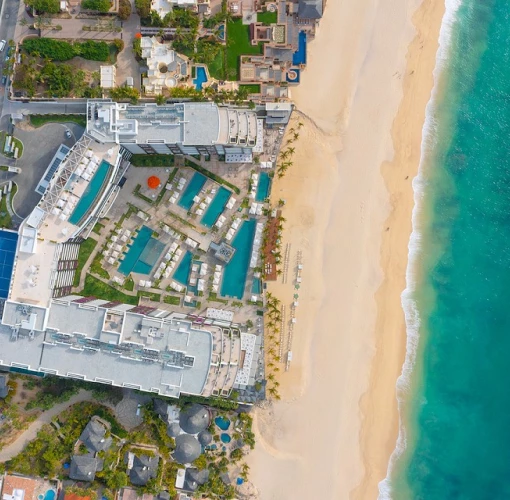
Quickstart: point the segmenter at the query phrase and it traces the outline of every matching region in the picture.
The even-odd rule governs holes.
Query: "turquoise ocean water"
[[[399,440],[391,461],[388,476],[380,485],[380,498],[399,500],[510,500],[510,0],[462,0],[458,2],[447,1],[447,11],[441,32],[435,88],[427,113],[420,173],[413,183],[416,204],[414,213],[406,291],[402,298],[408,329],[407,358],[398,384],[401,424]]]

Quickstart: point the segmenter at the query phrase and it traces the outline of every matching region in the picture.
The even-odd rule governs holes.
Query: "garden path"
[[[80,390],[81,391],[71,397],[68,401],[57,404],[50,409],[41,413],[37,419],[29,425],[27,429],[20,434],[14,442],[4,447],[0,452],[0,463],[3,463],[9,460],[21,452],[28,443],[36,438],[38,432],[44,425],[50,423],[53,418],[69,407],[77,403],[94,399],[90,391]]]

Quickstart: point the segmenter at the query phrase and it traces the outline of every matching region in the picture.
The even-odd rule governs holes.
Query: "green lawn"
[[[77,287],[79,284],[82,269],[91,253],[93,252],[98,242],[92,238],[88,238],[81,243],[79,251],[78,260],[78,266],[75,272],[74,281],[73,286]]]
[[[262,13],[257,13],[257,22],[264,23],[262,24],[268,25],[277,23],[277,12],[272,12],[266,11]]]
[[[245,89],[247,90],[249,94],[255,94],[260,93],[260,84],[246,84],[244,85],[239,85],[240,89]]]
[[[137,295],[139,296],[137,297],[143,297],[147,298],[151,301],[157,302],[161,302],[161,294],[150,292],[143,291],[139,291]]]
[[[134,289],[134,281],[130,274],[129,277],[125,280],[124,284],[124,288],[129,291],[133,291]]]
[[[10,215],[7,209],[7,204],[8,196],[10,195],[2,195],[2,198],[0,204],[0,227],[8,229],[12,227],[12,220]]]
[[[62,123],[71,122],[76,123],[84,128],[86,127],[86,115],[70,114],[57,114],[39,115],[33,114],[35,115],[30,115],[30,121],[31,125],[35,127],[39,127],[47,123]]]
[[[104,283],[88,273],[86,276],[84,289],[78,293],[83,296],[93,296],[99,299],[102,299],[110,301],[117,301],[128,304],[134,305],[138,305],[138,297],[125,294],[114,288]]]
[[[148,155],[142,154],[134,154],[129,160],[132,165],[136,167],[168,167],[174,165],[174,156],[171,154],[166,155],[164,154]]]
[[[94,225],[93,232],[99,235],[101,234],[101,230],[105,227],[104,225],[98,222]]]
[[[226,48],[222,45],[213,61],[207,65],[209,72],[210,76],[218,80],[226,80],[225,62],[226,64]]]
[[[241,55],[258,55],[263,53],[263,44],[261,43],[255,46],[251,45],[250,36],[250,30],[249,25],[242,25],[242,18],[227,22],[227,78],[230,80],[240,80],[239,64]]]
[[[173,305],[180,305],[181,296],[166,295],[163,300],[164,300],[165,303]]]

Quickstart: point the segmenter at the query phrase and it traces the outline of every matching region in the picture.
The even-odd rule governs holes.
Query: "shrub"
[[[131,4],[129,0],[120,0],[118,13],[118,17],[123,20],[127,20],[130,17],[132,10]]]
[[[108,61],[109,51],[107,43],[102,41],[97,42],[91,40],[80,43],[76,42],[72,44],[64,41],[47,38],[36,38],[24,40],[22,47],[27,53],[56,61],[64,61],[69,60],[76,56],[80,56],[86,59],[100,61]]]
[[[118,52],[121,52],[124,48],[125,45],[123,40],[121,39],[116,38],[115,40],[114,38],[113,44]]]
[[[150,15],[151,7],[151,1],[149,0],[135,0],[135,7],[139,16],[142,18],[146,18]]]
[[[111,6],[110,0],[82,0],[81,7],[87,10],[92,10],[104,13],[106,13],[110,10]]]
[[[129,100],[133,103],[138,102],[139,95],[139,91],[135,88],[128,87],[124,86],[122,87],[118,87],[111,89],[110,94],[113,100]]]
[[[40,13],[44,13],[55,14],[60,12],[60,4],[59,0],[25,0],[25,4],[33,8]]]

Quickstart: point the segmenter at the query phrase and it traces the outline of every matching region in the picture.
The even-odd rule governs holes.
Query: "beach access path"
[[[52,419],[74,404],[95,399],[90,391],[80,390],[78,393],[71,397],[68,401],[57,404],[50,409],[41,413],[35,421],[30,424],[26,430],[22,432],[14,442],[6,446],[0,450],[0,463],[3,463],[11,459],[22,451],[29,442],[35,439],[40,429],[45,425],[50,423]]]

